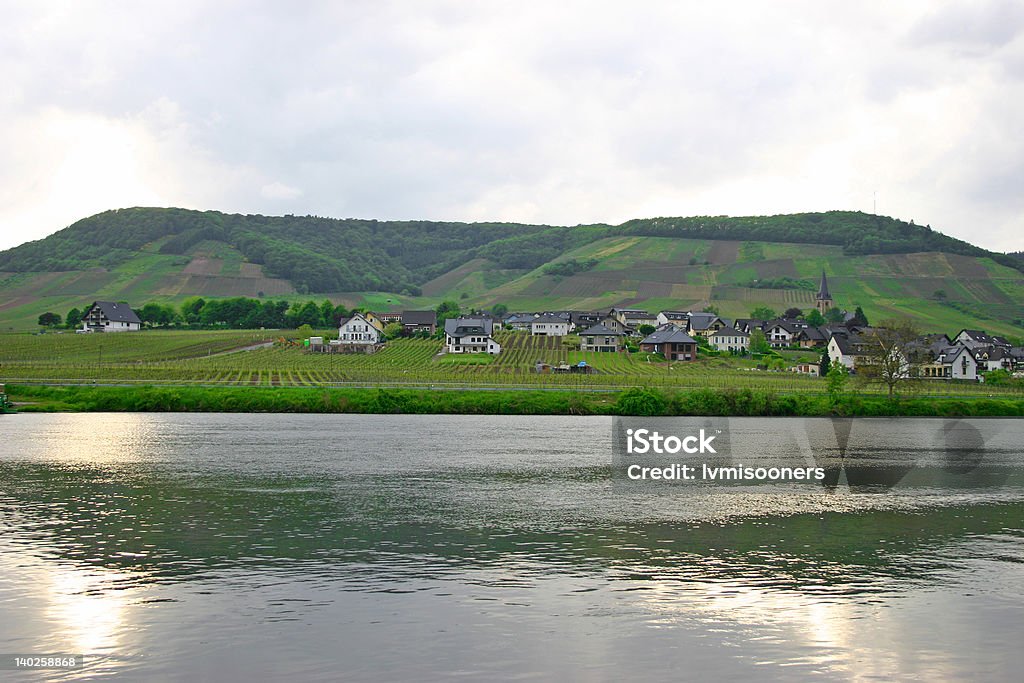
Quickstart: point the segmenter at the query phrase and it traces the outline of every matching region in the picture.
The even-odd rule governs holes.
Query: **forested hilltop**
[[[183,255],[202,241],[217,241],[233,246],[250,262],[263,265],[266,275],[286,279],[305,292],[386,291],[419,294],[421,285],[470,260],[483,257],[499,268],[525,270],[536,268],[570,250],[609,236],[671,237],[799,243],[841,246],[846,254],[882,254],[933,251],[972,256],[984,256],[1024,272],[1024,261],[1013,255],[993,253],[925,227],[887,217],[840,211],[757,217],[709,217],[641,219],[617,225],[583,225],[571,227],[507,223],[476,223],[335,219],[316,216],[273,216],[229,214],[171,208],[132,208],[104,212],[82,220],[46,238],[0,252],[0,272],[50,272],[110,268],[134,258],[143,247],[157,243],[160,254]]]

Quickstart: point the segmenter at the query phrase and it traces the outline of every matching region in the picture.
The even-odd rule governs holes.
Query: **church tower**
[[[823,268],[818,293],[816,299],[816,307],[819,312],[824,315],[830,309],[834,307],[834,302],[828,288],[827,277]]]

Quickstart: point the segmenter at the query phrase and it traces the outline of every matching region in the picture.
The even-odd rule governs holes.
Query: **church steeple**
[[[823,267],[819,289],[816,299],[816,306],[818,311],[823,314],[835,306],[828,288],[827,277]]]

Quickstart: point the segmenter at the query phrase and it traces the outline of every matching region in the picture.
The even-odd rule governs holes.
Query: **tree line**
[[[326,299],[319,304],[313,301],[291,303],[285,300],[264,300],[242,297],[210,299],[194,296],[185,300],[178,306],[162,303],[150,302],[134,310],[145,327],[175,327],[197,329],[225,328],[242,329],[272,328],[279,329],[296,329],[305,324],[316,329],[338,327],[341,320],[362,309],[349,309],[342,305],[336,305]],[[74,329],[81,325],[84,316],[87,311],[76,307],[69,310],[65,316],[52,312],[47,312],[39,316],[38,323],[41,327]]]

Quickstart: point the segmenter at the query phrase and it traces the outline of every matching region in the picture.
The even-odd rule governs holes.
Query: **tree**
[[[851,325],[857,325],[855,326],[865,327],[869,326],[868,320],[863,310],[860,306],[857,306],[853,317],[850,322]]]
[[[763,320],[765,321],[773,319],[777,317],[777,313],[771,308],[764,306],[758,306],[750,312],[750,317],[757,320]]]
[[[76,307],[69,310],[65,319],[65,326],[70,329],[75,328],[82,322],[83,313]]]
[[[313,333],[313,329],[311,325],[307,324],[301,324],[297,329],[300,339],[306,339],[310,337]]]
[[[857,369],[867,380],[883,384],[887,387],[889,398],[893,396],[898,385],[916,375],[917,365],[921,359],[914,343],[920,336],[920,331],[910,319],[887,319],[878,326],[864,333],[861,343],[861,358]]]
[[[403,325],[397,322],[393,322],[385,326],[383,333],[384,337],[389,340],[397,338],[403,335],[404,329]]]
[[[822,353],[819,363],[819,375],[822,377],[827,377],[831,369],[831,359],[826,348]]]
[[[138,314],[139,319],[145,324],[151,326],[159,324],[163,317],[162,305],[151,302],[146,304],[139,309]]]
[[[320,309],[321,325],[324,327],[331,327],[335,326],[334,317],[334,304],[329,300],[325,299],[322,303]]]
[[[841,396],[848,380],[848,369],[842,362],[832,364],[827,374],[827,389],[831,404],[835,405]]]
[[[298,328],[304,325],[308,325],[312,327],[318,326],[322,324],[322,312],[315,302],[308,300],[305,304],[301,305],[295,313],[295,323]]]
[[[812,309],[805,317],[805,321],[809,324],[816,327],[824,325],[826,321],[824,317],[817,309]]]
[[[803,313],[801,309],[796,307],[789,307],[784,313],[784,318],[792,318],[794,319],[802,317]]]
[[[835,324],[841,323],[844,321],[845,315],[843,311],[837,308],[831,308],[826,312],[824,316],[827,322]]]
[[[770,351],[770,346],[764,333],[760,328],[755,328],[751,331],[749,344],[751,353],[755,353],[762,354]]]
[[[460,305],[454,301],[447,300],[438,305],[436,309],[437,323],[438,327],[443,327],[445,320],[458,317],[460,313]]]
[[[58,314],[51,312],[47,312],[40,315],[38,319],[38,324],[43,327],[55,327],[61,325],[64,319]]]
[[[704,307],[704,312],[710,313],[717,316],[721,315],[720,311],[718,307],[714,305],[709,305]]]
[[[180,306],[181,315],[187,324],[195,324],[200,322],[201,312],[206,303],[204,299],[195,295],[184,300]]]
[[[508,313],[508,308],[506,304],[499,303],[492,306],[491,312],[496,318],[500,318],[504,317]]]
[[[655,327],[649,324],[644,324],[639,326],[638,332],[645,337],[653,333],[656,329]]]

